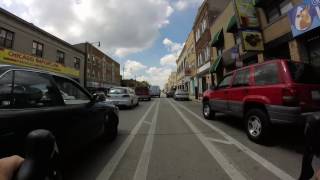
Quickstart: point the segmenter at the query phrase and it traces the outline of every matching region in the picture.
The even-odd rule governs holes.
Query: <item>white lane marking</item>
[[[233,144],[229,141],[217,139],[209,137],[206,138],[209,140],[209,141],[219,143],[228,145],[232,145]]]
[[[146,118],[155,104],[156,101],[154,101],[151,106],[150,106],[142,117],[131,132],[128,136],[126,140],[124,141],[120,147],[109,161],[102,171],[100,173],[96,179],[97,180],[106,180],[110,179],[111,176],[116,168],[123,157],[125,153],[134,139]]]
[[[229,135],[223,131],[219,128],[210,123],[192,111],[188,108],[183,105],[176,103],[174,104],[176,104],[188,112],[212,129],[220,134],[229,141],[236,146],[245,153],[260,164],[271,172],[279,178],[283,180],[293,180],[296,178],[294,178],[290,175],[272,163],[255,152],[239,142]]]
[[[247,178],[246,179],[235,166],[211,143],[208,141],[206,137],[202,134],[195,134],[203,145],[204,145],[211,155],[218,163],[227,174],[232,180],[246,180]],[[168,100],[168,101],[170,104],[181,117],[183,120],[189,127],[193,132],[198,131],[199,131],[197,127],[191,123],[190,119],[187,118],[178,108],[174,106],[172,102]]]
[[[152,123],[153,122],[146,121],[142,122],[148,125],[151,125]]]
[[[159,111],[159,101],[158,101],[152,121],[151,126],[148,132],[148,133],[144,146],[142,153],[141,153],[139,162],[137,166],[133,180],[146,180],[147,178],[149,163],[151,155],[154,140],[154,136],[156,128],[156,127]]]

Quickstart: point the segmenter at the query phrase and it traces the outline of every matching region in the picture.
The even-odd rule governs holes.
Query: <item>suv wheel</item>
[[[216,113],[212,110],[210,105],[209,102],[204,102],[203,105],[203,117],[204,115],[205,119],[212,120],[214,118],[215,114]]]
[[[247,134],[249,138],[255,142],[262,142],[267,139],[269,132],[270,127],[269,118],[267,114],[264,110],[260,109],[251,109],[246,113],[245,120],[245,125]]]

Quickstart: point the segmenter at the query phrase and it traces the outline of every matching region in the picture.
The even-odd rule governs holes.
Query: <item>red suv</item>
[[[227,74],[221,82],[213,89],[208,90],[204,93],[203,104],[203,114],[206,119],[213,119],[216,111],[242,118],[245,120],[246,131],[249,138],[254,141],[259,142],[267,138],[273,124],[282,123],[282,124],[304,123],[304,116],[312,112],[320,110],[320,68],[307,64],[294,62],[287,60],[272,60],[261,64],[257,64],[242,68]]]

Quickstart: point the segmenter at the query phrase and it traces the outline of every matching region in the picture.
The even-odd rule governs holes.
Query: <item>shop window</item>
[[[64,66],[65,62],[65,53],[61,51],[57,50],[57,63],[63,64]]]
[[[13,41],[14,33],[8,30],[1,28],[0,31],[0,47],[9,48],[11,49],[13,46]]]
[[[234,41],[236,45],[241,45],[241,37],[239,32],[235,32],[234,34],[233,32]]]
[[[32,50],[32,55],[39,57],[43,57],[43,52],[44,46],[43,44],[36,41],[33,41]]]
[[[80,69],[80,58],[76,57],[74,57],[74,68],[78,70]]]
[[[217,55],[220,56],[222,56],[223,51],[223,47],[219,46],[220,47],[216,47],[217,51]]]

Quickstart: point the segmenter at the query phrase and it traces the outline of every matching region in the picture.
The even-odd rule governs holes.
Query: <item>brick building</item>
[[[120,86],[120,80],[121,82],[120,73],[120,64],[101,51],[91,44],[89,43],[80,43],[82,44],[77,44],[73,46],[77,48],[86,54],[87,59],[86,60],[84,72],[85,76],[86,83],[85,86],[90,89],[105,88],[109,88],[115,86]]]
[[[84,54],[70,44],[59,38],[43,30],[24,20],[5,10],[0,7],[0,64],[13,64],[19,66],[36,68],[44,70],[51,71],[69,76],[84,85]]]

